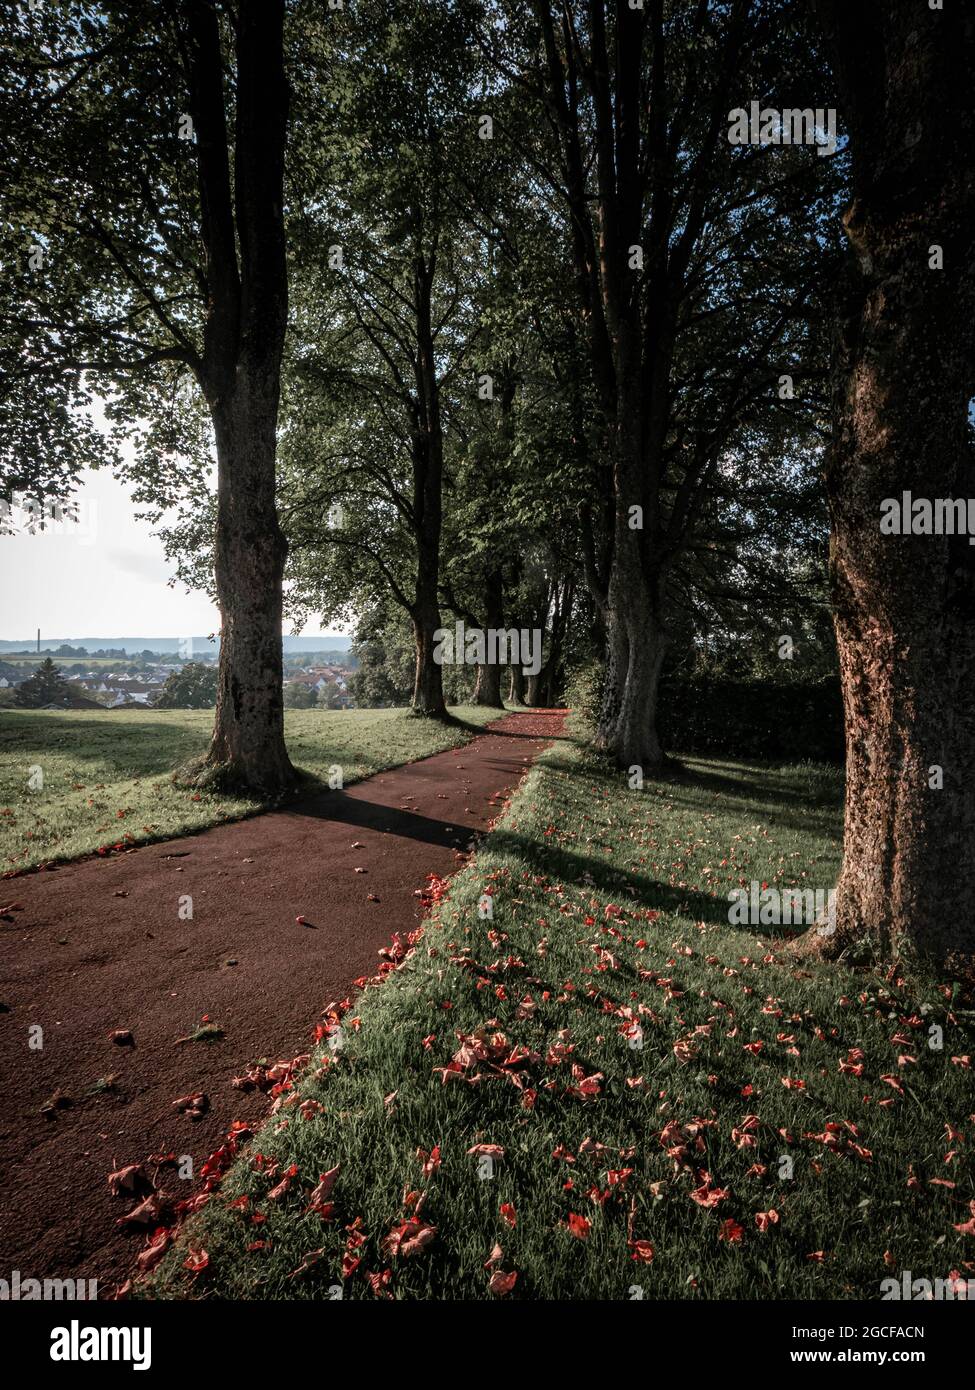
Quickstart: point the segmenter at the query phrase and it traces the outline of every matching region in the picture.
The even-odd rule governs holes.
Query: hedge
[[[665,747],[677,753],[716,754],[747,758],[844,762],[844,724],[839,681],[779,684],[771,682],[665,676],[661,684],[659,704],[659,732]]]
[[[843,709],[838,679],[780,683],[664,673],[659,694],[659,731],[663,744],[670,752],[790,761],[817,761],[842,764],[844,760]],[[597,723],[602,687],[602,666],[592,662],[573,673],[565,693],[566,703],[579,712],[591,728]]]

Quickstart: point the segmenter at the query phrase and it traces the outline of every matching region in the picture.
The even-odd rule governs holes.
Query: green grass
[[[772,934],[762,939],[728,926],[728,891],[754,878],[779,887],[832,885],[838,869],[841,822],[839,778],[826,768],[751,768],[731,762],[692,760],[678,779],[634,791],[565,740],[545,753],[474,860],[454,878],[407,963],[353,1000],[334,1059],[323,1046],[286,1104],[253,1139],[152,1277],[154,1297],[323,1298],[340,1286],[346,1299],[375,1296],[365,1274],[388,1276],[387,1293],[403,1300],[489,1298],[486,1264],[496,1243],[503,1247],[497,1270],[518,1275],[512,1298],[626,1300],[637,1285],[645,1298],[877,1299],[884,1277],[941,1277],[975,1259],[975,1238],[957,1232],[973,1195],[971,1073],[950,1059],[974,1052],[969,1024],[950,1020],[941,988],[836,966],[796,967]],[[511,1080],[489,1061],[474,1061],[458,1079],[442,1079],[463,1038],[478,1036],[502,1058],[525,1048]],[[421,1219],[436,1228],[428,1246],[392,1257],[382,1244],[423,1192]],[[307,1209],[310,1190],[338,1164],[330,1220]],[[501,1145],[493,1176],[480,1179],[472,1146]],[[626,1010],[642,1011],[643,1049],[629,1047]],[[182,1267],[189,1249],[206,1251],[210,1263],[196,1276]],[[852,1049],[863,1049],[861,1076],[839,1071]],[[727,1194],[710,1210],[691,1197],[709,1188]],[[424,1176],[422,1155],[440,1146],[440,1166]],[[943,1051],[926,1046],[931,1023],[944,1029]],[[294,1164],[290,1188],[274,1200],[267,1195]],[[585,1240],[570,1233],[572,1215],[590,1222]],[[780,1218],[762,1233],[754,1218],[771,1210]],[[477,904],[490,893],[494,918],[481,919]],[[343,1254],[362,1262],[343,1278]],[[652,1262],[631,1258],[653,1247]]]
[[[213,724],[213,711],[41,711],[1,710],[0,715],[0,873],[70,858],[121,843],[134,844],[177,836],[262,810],[260,801],[177,788],[171,781],[172,768],[204,752]],[[345,785],[383,769],[424,757],[464,742],[500,711],[464,706],[453,711],[457,722],[450,724],[410,717],[405,711],[286,711],[286,740],[294,763],[316,777],[327,779],[330,766],[341,766]]]

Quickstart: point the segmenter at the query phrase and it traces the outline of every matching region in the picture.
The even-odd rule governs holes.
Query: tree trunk
[[[659,679],[666,647],[666,636],[660,614],[662,579],[657,573],[648,579],[643,530],[631,525],[631,508],[639,504],[647,521],[642,482],[644,470],[635,399],[637,392],[632,380],[629,391],[623,395],[617,423],[616,512],[615,535],[607,604],[608,649],[603,704],[595,745],[613,757],[620,768],[639,767],[645,776],[655,776],[666,763],[656,726]]]
[[[659,683],[667,642],[666,634],[648,594],[642,577],[633,576],[627,581],[620,566],[614,565],[609,607],[610,620],[603,702],[595,746],[613,757],[619,767],[627,770],[638,766],[646,777],[660,772],[666,761],[657,731],[657,712]]]
[[[472,700],[475,705],[503,709],[504,703],[501,693],[501,685],[502,667],[491,663],[478,664],[475,686]]]
[[[629,664],[628,638],[623,614],[607,603],[606,614],[606,650],[601,709],[594,742],[596,748],[602,752],[614,753],[617,728],[621,710],[623,689]]]
[[[975,128],[972,15],[941,13],[900,0],[896,4],[824,5],[821,10],[837,49],[839,80],[849,107],[854,199],[844,219],[852,251],[848,292],[837,315],[833,391],[833,435],[826,476],[832,522],[831,577],[846,720],[847,784],[843,866],[837,889],[835,934],[818,930],[821,950],[830,955],[865,940],[884,958],[903,953],[927,957],[940,967],[975,953],[975,920],[970,907],[975,877],[975,554],[965,536],[880,533],[881,504],[907,491],[928,500],[968,497],[975,481],[969,424],[975,299],[971,149]],[[932,246],[943,248],[944,269],[929,267]]]
[[[487,662],[478,665],[473,704],[503,709],[503,701],[501,693],[502,664]],[[504,625],[503,596],[503,577],[499,568],[488,574],[485,586],[483,610],[486,628],[500,631]],[[485,631],[485,642],[487,642],[487,631]]]
[[[435,597],[430,597],[429,584],[418,583],[418,600],[412,615],[416,660],[412,707],[417,714],[442,718],[446,712],[443,689],[442,668],[435,658],[436,646],[433,633],[440,627],[440,613]]]
[[[281,360],[288,313],[288,289],[283,212],[284,155],[289,99],[283,61],[284,0],[240,0],[236,26],[236,109],[231,176],[219,21],[215,7],[188,0],[183,13],[187,27],[191,109],[196,130],[202,237],[206,251],[208,304],[203,355],[197,369],[214,426],[218,465],[215,576],[221,619],[217,709],[213,737],[204,761],[186,770],[195,782],[265,796],[285,792],[298,781],[284,743],[282,684],[282,582],[286,547],[275,508],[275,460]]]
[[[417,713],[440,718],[446,715],[441,666],[436,662],[434,633],[440,626],[438,591],[442,521],[443,446],[436,359],[433,336],[431,301],[434,265],[418,251],[414,263],[414,298],[418,351],[416,370],[422,394],[413,427],[413,504],[417,554],[417,568],[414,605],[412,612],[416,650],[416,669],[412,706]]]
[[[645,611],[638,629],[636,623],[637,614],[629,623],[629,661],[612,748],[619,766],[628,770],[638,766],[644,775],[653,776],[660,772],[666,760],[657,731],[657,716],[659,683],[666,647],[666,636],[656,617],[649,611]]]
[[[526,702],[525,694],[526,686],[526,679],[522,667],[516,665],[510,668],[509,702],[524,706]]]
[[[428,511],[417,535],[417,572],[414,603],[411,610],[416,656],[415,675],[412,708],[419,714],[441,718],[447,713],[443,690],[442,667],[436,659],[437,644],[433,635],[442,625],[437,593],[439,562],[439,499],[440,476],[438,469],[436,480],[436,521],[432,522]]]
[[[215,574],[222,621],[215,728],[199,781],[267,795],[283,792],[298,780],[285,748],[282,689],[282,583],[286,544],[278,523],[274,499],[276,411],[266,398],[256,401],[244,385],[239,383],[232,406],[215,418],[218,465],[218,501],[215,546]]]

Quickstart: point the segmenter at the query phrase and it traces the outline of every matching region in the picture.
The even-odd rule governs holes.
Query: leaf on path
[[[153,1190],[153,1185],[141,1163],[131,1163],[108,1174],[108,1183],[112,1197],[127,1193],[135,1193],[139,1191],[149,1192]]]
[[[173,1102],[173,1108],[182,1113],[186,1114],[194,1121],[202,1118],[207,1112],[209,1108],[209,1102],[206,1094],[201,1092],[181,1097]]]
[[[156,1227],[162,1223],[172,1204],[171,1199],[161,1191],[153,1191],[145,1200],[116,1222],[117,1226],[123,1230],[132,1227],[149,1226]]]
[[[52,1119],[59,1110],[70,1108],[73,1104],[72,1097],[58,1088],[41,1107],[39,1112]]]

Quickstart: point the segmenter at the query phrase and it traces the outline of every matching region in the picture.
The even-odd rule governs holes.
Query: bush
[[[602,662],[592,661],[571,671],[567,679],[564,694],[565,705],[581,718],[584,724],[589,730],[594,731],[598,722],[602,700],[605,668]]]
[[[188,662],[175,671],[171,672],[155,702],[155,707],[161,709],[195,709],[212,708],[216,703],[218,678],[217,668],[203,663]]]
[[[661,682],[658,709],[659,734],[666,750],[677,753],[840,764],[844,761],[844,728],[842,703],[838,680],[782,684],[759,680],[737,681],[725,678],[665,674]],[[594,661],[576,669],[570,676],[565,693],[566,702],[590,732],[595,731],[602,701],[604,666]]]

